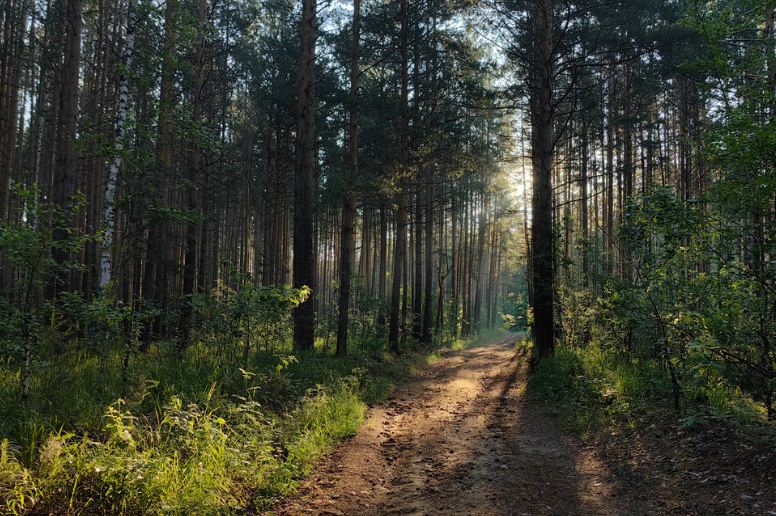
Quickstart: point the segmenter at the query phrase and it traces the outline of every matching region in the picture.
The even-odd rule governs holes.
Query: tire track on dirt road
[[[583,447],[557,430],[551,418],[528,402],[525,392],[526,360],[515,350],[516,336],[501,335],[497,340],[462,351],[445,353],[442,358],[399,387],[389,403],[370,409],[367,419],[357,435],[339,446],[321,462],[296,495],[280,503],[275,510],[275,514],[329,514],[333,515],[422,514],[532,515],[537,514],[636,514],[608,470],[591,449]]]

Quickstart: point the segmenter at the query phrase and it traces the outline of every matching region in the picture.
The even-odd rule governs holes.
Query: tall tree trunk
[[[347,351],[348,327],[348,318],[350,299],[352,268],[352,259],[354,244],[354,234],[353,223],[355,208],[355,192],[351,191],[345,193],[343,198],[340,258],[340,288],[336,351],[337,356],[344,356]],[[359,72],[358,68],[360,35],[360,0],[354,0],[353,4],[352,37],[350,83],[349,138],[349,154],[351,177],[352,183],[358,180],[358,149],[357,144],[358,118],[358,84]]]
[[[185,297],[178,332],[178,347],[181,351],[188,343],[189,326],[193,310],[193,301],[192,296],[195,292],[197,276],[197,246],[198,224],[192,220],[185,222],[184,259],[182,292]],[[207,0],[198,0],[197,16],[198,20],[198,38],[195,59],[195,74],[192,95],[192,122],[198,126],[201,122],[203,108],[202,103],[203,90],[205,78],[205,58],[207,23]],[[199,179],[202,157],[199,141],[191,141],[189,145],[189,149],[187,157],[187,174],[190,185],[184,193],[187,211],[191,214],[200,208],[199,203],[200,196],[195,187]],[[204,282],[204,275],[199,275],[200,282]],[[199,259],[204,263],[204,255]]]
[[[422,333],[422,316],[423,302],[422,298],[423,290],[423,272],[422,259],[423,255],[422,236],[423,231],[422,216],[422,208],[423,204],[421,195],[420,186],[416,194],[415,220],[414,227],[414,246],[415,250],[413,288],[412,333],[413,339],[420,340]]]
[[[605,260],[606,266],[606,273],[610,275],[613,273],[614,245],[614,151],[615,145],[614,140],[615,80],[613,68],[609,71],[610,77],[607,83],[607,94],[608,110],[606,122],[606,187],[605,222],[606,227],[605,242],[606,256]]]
[[[379,254],[378,281],[378,298],[380,303],[377,324],[378,332],[382,334],[385,324],[385,306],[387,291],[387,273],[388,235],[387,218],[385,202],[380,205],[379,224],[379,231],[380,235]]]
[[[532,161],[533,167],[532,232],[534,307],[534,338],[539,360],[551,355],[554,348],[554,277],[553,254],[552,199],[552,178],[554,147],[552,91],[553,87],[553,0],[536,0],[533,14],[534,48],[531,64]]]
[[[654,168],[654,152],[653,129],[653,121],[649,120],[647,124],[646,161],[646,165],[644,169],[643,184],[642,189],[643,193],[647,193],[651,191],[653,182]]]
[[[554,216],[557,220],[561,220],[563,232],[563,258],[557,262],[563,269],[565,285],[571,285],[571,280],[573,259],[572,250],[572,239],[574,238],[571,220],[571,207],[572,170],[574,159],[574,139],[568,136],[564,153],[565,165],[564,169],[565,175],[561,180],[561,172],[556,169],[556,180],[563,185],[563,197],[562,204],[563,214],[561,218],[560,211],[556,206],[556,212]],[[569,134],[573,134],[573,121],[570,121],[567,127]]]
[[[371,211],[368,206],[364,206],[362,213],[361,244],[361,250],[359,256],[359,275],[363,284],[364,291],[370,298],[372,295],[372,287],[371,283],[372,273],[372,226]]]
[[[73,207],[77,178],[77,169],[75,145],[79,88],[79,80],[81,45],[82,11],[81,0],[67,0],[65,18],[66,35],[64,49],[64,60],[62,65],[60,79],[59,112],[55,149],[56,157],[54,172],[54,203],[69,217]],[[61,268],[56,281],[55,290],[59,287],[69,289],[66,264],[70,258],[65,243],[69,237],[68,228],[57,225],[53,232],[53,240],[57,243],[52,252],[54,259]]]
[[[475,249],[475,260],[472,269],[474,294],[473,298],[472,321],[472,327],[475,334],[479,334],[481,330],[482,298],[483,291],[482,284],[486,236],[487,218],[484,199],[481,196],[477,234],[477,246]]]
[[[460,254],[458,251],[458,224],[458,205],[455,188],[451,188],[451,264],[450,275],[451,279],[450,308],[450,314],[451,332],[453,337],[458,337],[458,331],[459,309],[458,300],[458,291],[460,287],[460,283],[458,278],[459,260]]]
[[[315,122],[314,118],[315,100],[315,69],[317,28],[316,15],[316,0],[302,0],[301,47],[299,69],[299,85],[297,103],[297,131],[295,147],[296,156],[294,202],[294,221],[293,284],[295,288],[309,287],[311,291],[310,297],[294,309],[294,347],[298,350],[312,350],[314,345],[315,307],[315,253],[313,247],[313,201],[315,158]]]
[[[679,128],[680,132],[678,140],[679,148],[680,180],[680,190],[685,201],[689,201],[694,196],[694,188],[692,174],[692,170],[693,152],[691,144],[692,138],[692,118],[693,90],[691,80],[687,77],[682,77],[678,80],[679,94],[679,108],[680,121]]]
[[[14,175],[17,139],[17,113],[21,104],[23,117],[25,104],[24,99],[19,104],[19,93],[24,61],[24,40],[28,11],[29,0],[8,0],[5,9],[0,9],[0,35],[2,39],[0,43],[0,221],[10,214],[9,182]],[[0,279],[0,287],[4,281]]]
[[[388,341],[390,350],[395,354],[399,354],[399,314],[402,279],[402,275],[406,251],[406,194],[404,190],[404,180],[400,179],[396,220],[396,234],[394,250],[393,282],[391,300]],[[405,173],[404,169],[408,164],[408,135],[409,123],[408,100],[408,41],[409,19],[409,0],[401,0],[401,24],[400,43],[401,65],[401,107],[399,163],[401,174]]]
[[[522,218],[523,222],[523,231],[526,250],[526,269],[527,289],[528,305],[533,307],[533,256],[531,238],[531,229],[529,228],[528,205],[527,179],[525,143],[525,136],[521,140],[521,172],[522,183],[524,184],[522,204],[523,208]]]
[[[438,230],[438,253],[439,259],[437,265],[437,307],[435,323],[435,328],[438,333],[441,333],[444,320],[445,287],[447,278],[450,274],[450,262],[448,261],[447,238],[445,230],[446,228],[446,218],[444,201],[442,201],[439,211]],[[447,269],[443,275],[442,271],[442,265],[444,263]]]
[[[167,223],[166,216],[161,214],[166,202],[166,186],[172,173],[173,117],[175,98],[175,73],[177,32],[176,23],[178,0],[167,0],[165,8],[163,50],[158,119],[156,150],[157,170],[153,172],[151,197],[152,211],[147,218],[148,230],[142,292],[145,302],[161,304],[164,293],[166,270],[166,259]],[[146,339],[150,337],[148,329],[146,329]]]
[[[111,281],[112,273],[112,259],[115,219],[115,194],[118,174],[122,164],[125,134],[130,107],[128,74],[132,66],[134,55],[136,12],[135,5],[137,0],[129,0],[127,7],[127,23],[123,62],[124,67],[119,78],[118,96],[119,94],[116,122],[114,149],[114,156],[108,168],[104,198],[103,226],[104,234],[101,246],[99,287],[104,288]]]
[[[584,288],[587,288],[589,281],[589,232],[588,209],[588,136],[587,127],[583,125],[581,155],[580,180],[581,192],[580,206],[581,230],[581,246],[580,244],[582,259],[582,284]]]
[[[433,315],[432,311],[433,273],[433,233],[434,219],[433,215],[434,201],[434,180],[433,171],[430,174],[427,191],[426,208],[425,235],[425,268],[423,310],[423,328],[421,341],[425,343],[430,343],[432,336]]]
[[[633,115],[631,102],[626,101],[624,107],[623,134],[623,164],[622,168],[623,174],[623,188],[621,216],[622,217],[625,209],[633,194],[634,172],[633,147]],[[622,245],[621,260],[623,278],[630,279],[631,275],[630,259],[626,245]],[[626,65],[625,74],[625,98],[630,99],[630,70]]]

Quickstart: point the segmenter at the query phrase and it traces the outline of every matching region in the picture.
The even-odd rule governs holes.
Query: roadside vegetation
[[[287,289],[247,287],[238,293],[222,289],[194,298],[195,342],[183,349],[174,341],[156,341],[141,354],[135,351],[143,342],[122,329],[133,324],[98,300],[81,308],[93,327],[71,328],[74,342],[59,350],[47,327],[35,328],[46,362],[38,362],[30,375],[27,402],[18,403],[22,372],[7,362],[0,370],[0,433],[0,494],[3,511],[16,514],[34,511],[115,513],[119,514],[215,512],[259,510],[294,490],[297,483],[336,442],[357,432],[369,404],[383,401],[413,368],[421,366],[442,346],[463,347],[465,339],[436,339],[433,345],[421,346],[408,341],[400,357],[388,353],[385,342],[377,337],[353,345],[347,357],[336,357],[321,338],[315,351],[292,354],[289,311],[306,293]],[[234,315],[250,302],[258,303],[241,320]],[[101,336],[96,342],[85,338],[87,334]],[[99,325],[92,316],[101,310]],[[63,318],[53,311],[51,318]]]

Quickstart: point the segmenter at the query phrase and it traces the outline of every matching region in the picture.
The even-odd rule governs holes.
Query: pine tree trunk
[[[293,283],[294,288],[310,287],[311,291],[310,298],[295,308],[293,313],[294,325],[294,348],[301,351],[312,350],[314,343],[315,309],[315,254],[313,246],[313,201],[315,158],[315,80],[314,71],[316,54],[315,45],[317,34],[316,9],[316,0],[302,0],[301,47],[299,69],[299,85],[297,103],[296,166],[295,177],[294,204],[294,224]]]
[[[399,317],[401,289],[406,251],[406,193],[403,179],[400,179],[397,203],[396,224],[396,235],[394,249],[393,283],[391,297],[388,341],[390,350],[395,354],[399,354]],[[401,21],[400,44],[401,66],[401,108],[399,164],[402,169],[408,165],[408,139],[409,123],[408,100],[408,41],[409,19],[409,0],[401,0]]]
[[[429,182],[427,190],[425,232],[425,270],[424,287],[422,336],[421,341],[425,343],[430,343],[432,336],[433,314],[432,303],[433,281],[433,236],[434,218],[433,214],[434,202],[434,179],[432,170],[429,178]]]
[[[77,169],[75,145],[79,88],[79,77],[81,48],[82,8],[81,0],[66,0],[65,26],[66,32],[64,50],[64,60],[62,65],[60,79],[59,112],[55,149],[54,186],[54,203],[69,217],[74,204],[74,196],[76,191]],[[53,232],[53,239],[57,244],[52,252],[55,261],[62,268],[57,276],[55,289],[70,289],[66,265],[70,255],[63,245],[68,240],[69,234],[66,227],[56,226]]]
[[[183,261],[183,278],[182,293],[185,299],[178,330],[178,350],[184,349],[188,343],[189,326],[193,310],[192,301],[192,296],[195,292],[197,277],[197,246],[198,224],[194,221],[186,221],[185,226],[185,235]],[[202,101],[204,78],[206,36],[207,28],[207,0],[198,0],[198,36],[192,98],[192,121],[196,124],[200,124],[203,110]],[[193,186],[197,184],[201,166],[202,153],[197,141],[191,141],[189,145],[189,149],[187,157],[187,168],[188,180],[191,185],[184,194],[187,210],[190,214],[195,212],[200,207],[198,202],[200,195]],[[200,275],[200,282],[204,282],[204,277]],[[204,255],[199,259],[204,262]]]
[[[451,333],[453,337],[458,337],[458,322],[459,316],[458,293],[459,286],[458,275],[458,263],[459,259],[458,246],[458,204],[455,189],[451,189],[451,194],[452,198],[451,203],[451,266],[450,273],[451,281],[450,304],[450,313]]]
[[[615,146],[614,139],[614,116],[615,102],[614,89],[615,81],[613,72],[609,72],[613,73],[608,82],[607,91],[608,113],[606,123],[606,196],[606,203],[604,207],[606,231],[605,237],[606,243],[605,247],[606,251],[606,273],[610,275],[613,273],[614,235],[614,150]]]
[[[588,134],[587,129],[585,126],[582,133],[580,178],[581,194],[580,204],[581,232],[582,236],[581,240],[582,270],[582,284],[584,288],[587,288],[589,280],[589,233],[588,210]]]
[[[554,150],[552,91],[553,87],[553,0],[537,0],[533,18],[535,36],[531,75],[532,144],[533,182],[532,216],[533,228],[532,235],[534,306],[534,340],[539,360],[551,355],[554,348],[554,288],[552,198],[552,177]]]
[[[414,278],[412,290],[413,294],[412,327],[412,335],[414,339],[420,340],[422,333],[423,285],[423,272],[422,259],[423,255],[422,236],[423,231],[422,216],[422,202],[420,188],[418,187],[416,198],[414,232],[414,246],[415,250],[414,269]]]
[[[166,217],[159,214],[166,203],[166,186],[172,175],[172,149],[174,100],[175,57],[177,36],[176,21],[178,0],[167,0],[165,8],[163,49],[157,132],[156,153],[157,170],[153,174],[152,180],[153,190],[151,194],[152,200],[152,209],[157,210],[147,217],[148,229],[142,295],[147,303],[156,303],[160,305],[165,294],[164,289],[166,270],[166,258],[167,224]]]
[[[378,333],[382,333],[385,325],[385,307],[387,291],[387,271],[388,237],[387,218],[385,202],[380,205],[379,226],[380,237],[379,254],[378,283],[378,297],[380,304],[377,322]]]
[[[344,194],[342,214],[340,260],[340,290],[336,350],[337,356],[344,356],[347,351],[348,327],[348,313],[350,301],[352,268],[352,257],[354,249],[354,231],[353,224],[355,208],[355,193],[351,191]],[[351,177],[354,182],[358,176],[358,84],[359,72],[358,68],[360,35],[360,0],[354,0],[353,7],[351,63],[350,81],[349,144],[349,156]]]

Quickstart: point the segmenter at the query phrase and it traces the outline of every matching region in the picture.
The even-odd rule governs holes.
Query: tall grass
[[[659,411],[673,411],[671,404],[671,384],[667,372],[654,360],[624,357],[615,350],[606,350],[595,344],[584,347],[559,346],[553,356],[540,362],[529,381],[529,389],[549,405],[564,426],[580,434],[586,434],[611,425],[622,424],[633,427],[637,425],[638,418]],[[752,400],[728,385],[704,383],[686,386],[683,411],[676,415],[689,424],[707,417],[724,418],[743,423],[764,422],[764,412]]]
[[[414,367],[424,363],[433,349],[415,349],[398,359],[387,354],[382,345],[362,346],[344,360],[320,351],[292,357],[282,348],[276,353],[256,352],[242,360],[228,360],[203,344],[192,345],[182,354],[159,342],[146,353],[134,355],[128,369],[122,369],[123,350],[61,352],[36,365],[28,404],[20,404],[17,398],[19,374],[8,365],[0,368],[0,512],[19,514],[26,512],[140,514],[226,513],[259,510],[292,491],[319,458],[338,441],[356,432],[365,416],[367,404],[386,399],[395,384]]]

